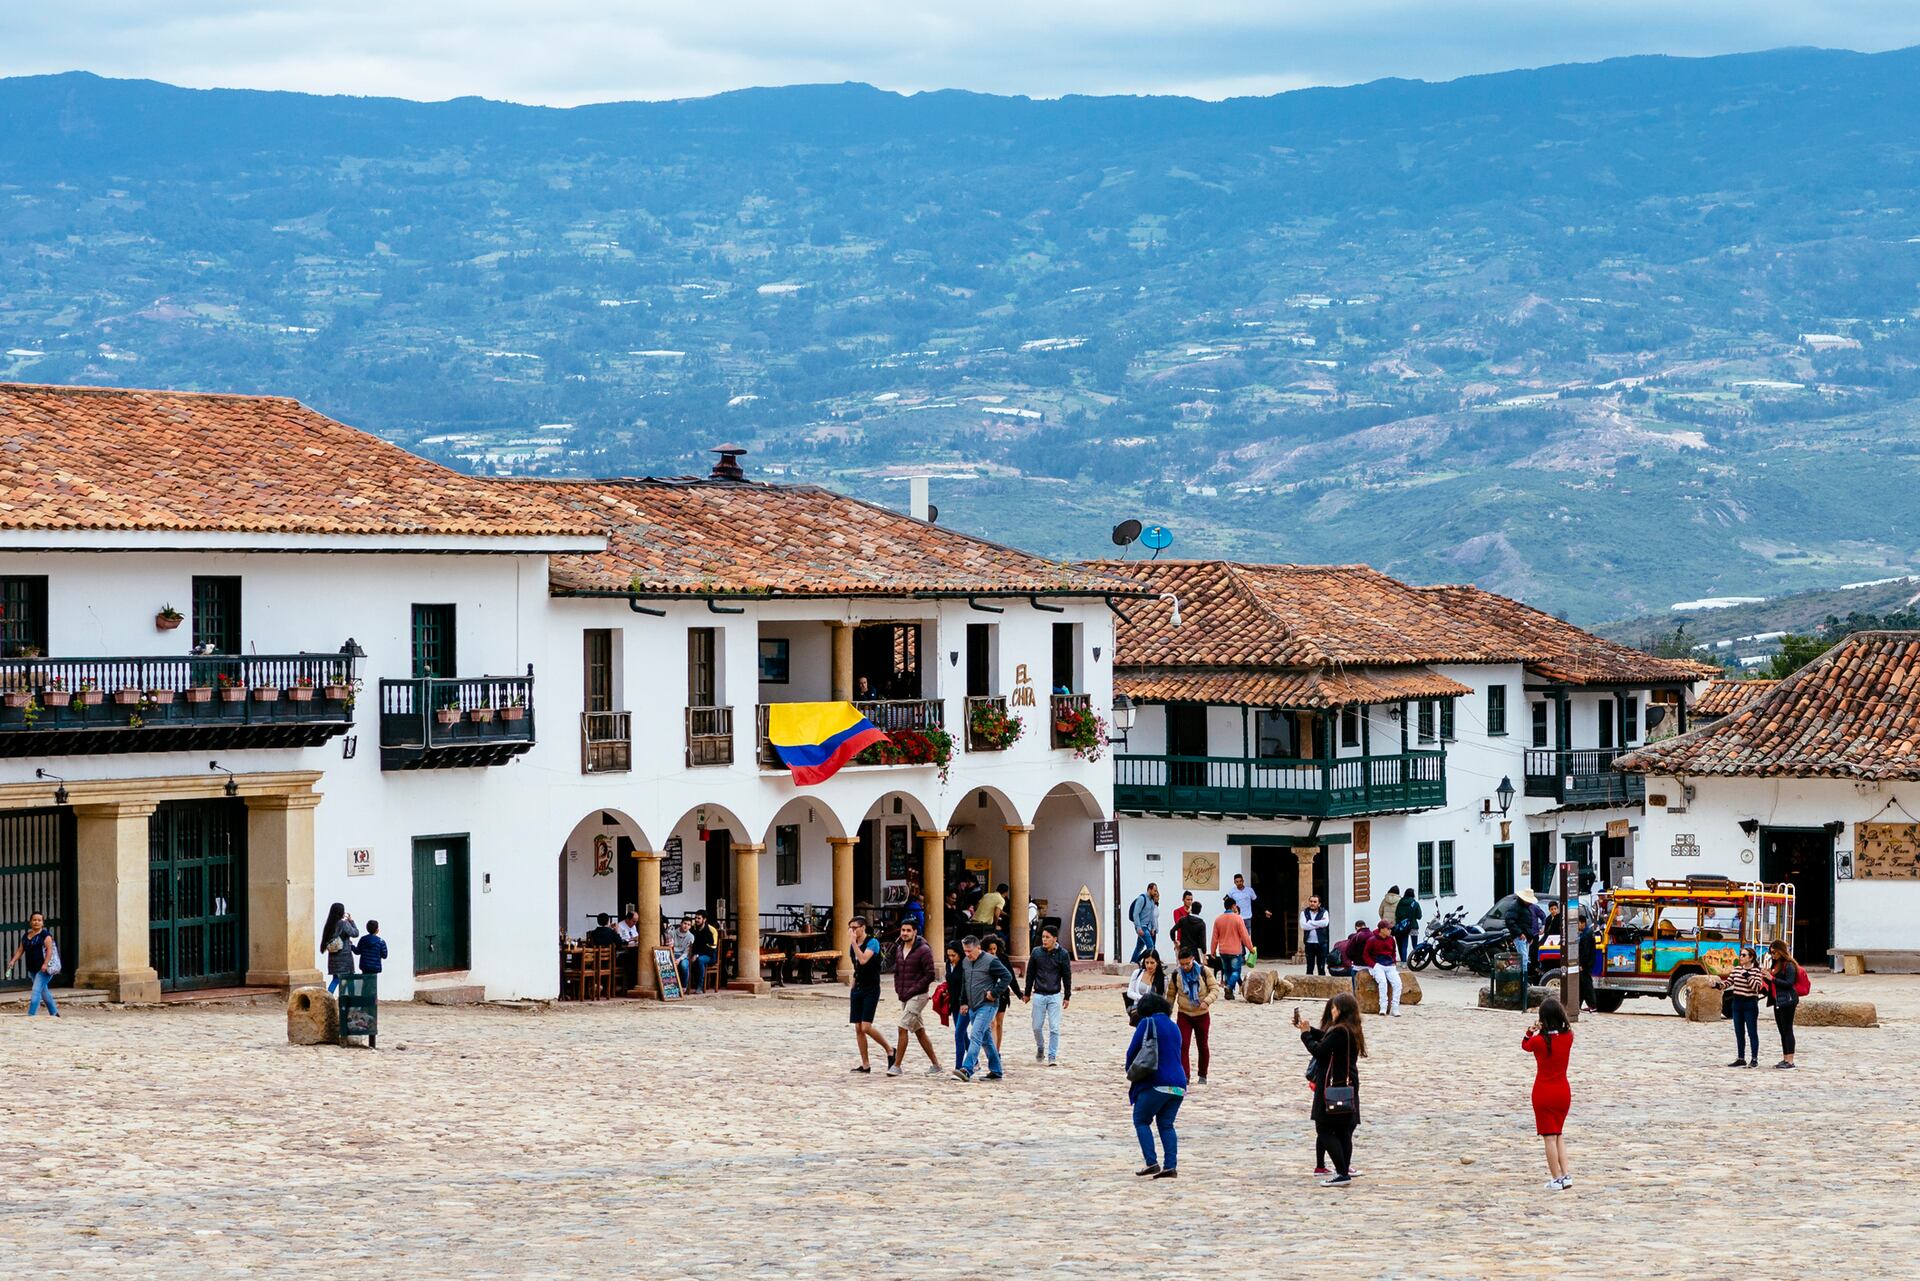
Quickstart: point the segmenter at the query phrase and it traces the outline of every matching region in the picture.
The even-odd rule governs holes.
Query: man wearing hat
[[[1538,897],[1531,887],[1523,886],[1508,903],[1502,915],[1502,921],[1508,932],[1510,942],[1517,954],[1523,970],[1528,970],[1533,932],[1533,914]]]

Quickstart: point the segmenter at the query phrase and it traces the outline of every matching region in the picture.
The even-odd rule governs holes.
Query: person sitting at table
[[[626,913],[613,925],[622,943],[630,946],[636,944],[639,940],[638,914],[636,909],[629,907]]]
[[[698,993],[704,990],[704,977],[707,970],[717,964],[719,944],[717,932],[701,910],[693,912],[693,923],[688,953],[689,981],[688,992]]]
[[[689,951],[692,940],[692,914],[684,914],[680,921],[668,923],[664,930],[664,944],[671,948],[675,965],[683,990],[687,990],[689,982]]]
[[[621,935],[611,927],[611,915],[606,913],[602,913],[597,916],[597,926],[588,932],[585,939],[586,945],[596,947],[618,947],[622,941]]]

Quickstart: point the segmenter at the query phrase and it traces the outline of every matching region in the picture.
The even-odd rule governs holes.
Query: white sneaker
[[[1557,1179],[1549,1179],[1544,1185],[1544,1190],[1557,1191],[1562,1190],[1562,1185],[1561,1180]]]
[[[925,1074],[929,1077],[941,1077],[946,1074],[946,1070],[941,1067],[936,1063],[929,1066]]]
[[[900,1068],[897,1064],[887,1068],[885,1074],[887,1077],[897,1077],[903,1075]]]

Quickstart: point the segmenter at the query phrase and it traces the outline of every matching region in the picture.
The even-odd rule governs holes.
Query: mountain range
[[[1704,59],[1644,57],[1430,83],[1395,81],[1236,100],[894,94],[858,84],[749,90],[705,99],[552,109],[470,99],[434,103],[176,87],[78,74],[0,80],[0,379],[280,392],[461,467],[508,472],[670,473],[704,469],[704,448],[737,440],[755,476],[809,479],[901,504],[906,472],[931,472],[943,522],[1059,556],[1109,553],[1108,529],[1127,516],[1172,528],[1175,554],[1368,563],[1418,581],[1471,581],[1589,621],[1637,617],[1690,597],[1766,595],[1920,570],[1920,331],[1920,49],[1874,55],[1799,49]]]

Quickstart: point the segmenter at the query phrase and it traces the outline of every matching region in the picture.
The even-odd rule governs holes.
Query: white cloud
[[[551,104],[693,96],[752,85],[861,80],[901,91],[949,87],[1049,97],[1069,93],[1180,93],[1216,97],[1401,76],[1429,79],[1634,53],[1708,54],[1799,44],[1879,50],[1920,42],[1920,7],[1906,0],[1427,0],[815,0],[711,0],[696,4],[606,0],[315,0],[73,0],[62,4],[0,4],[0,75],[81,69],[188,85],[289,89],[433,99],[469,95]]]

